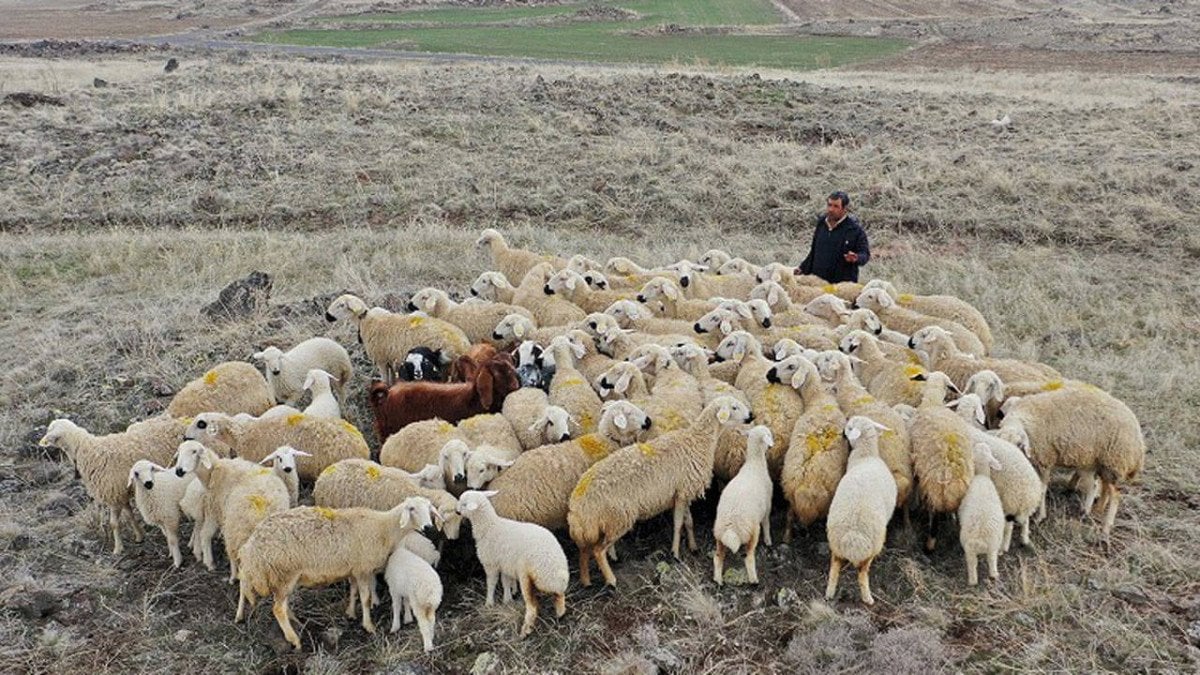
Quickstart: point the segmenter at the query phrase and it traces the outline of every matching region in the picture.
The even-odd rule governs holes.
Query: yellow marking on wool
[[[260,476],[270,474],[272,471],[272,469],[263,467],[257,470],[256,474]]]
[[[597,423],[594,417],[591,413],[583,412],[580,416],[580,425],[584,433],[594,433],[597,429]]]
[[[601,438],[596,433],[590,433],[583,436],[578,439],[578,444],[580,448],[592,463],[594,463],[609,455],[610,445]]]
[[[638,443],[637,446],[638,450],[646,457],[651,458],[657,455],[657,450],[651,445],[647,443]]]
[[[910,304],[915,300],[915,296],[911,294],[900,294],[896,299],[899,304],[904,305]]]
[[[266,514],[267,509],[271,504],[271,500],[268,498],[261,495],[250,495],[248,498],[249,505],[257,514],[261,516]]]
[[[218,378],[218,373],[214,370],[210,370],[203,376],[203,380],[206,385],[211,385],[215,384]]]
[[[871,404],[875,402],[875,398],[870,395],[864,395],[853,400],[853,405],[858,406],[864,405]]]
[[[339,421],[341,425],[345,430],[354,434],[361,437],[361,431],[351,423],[343,419]]]
[[[320,516],[330,521],[334,520],[337,516],[336,512],[332,509],[324,507],[314,507],[314,512]]]
[[[915,351],[909,350],[907,356],[907,358],[910,364],[923,368],[920,357]]]
[[[926,373],[925,368],[915,364],[905,365],[904,373],[907,378],[911,378],[917,375]]]
[[[583,497],[587,492],[594,478],[594,467],[588,469],[582,476],[572,492],[572,498],[578,499]]]
[[[835,294],[837,290],[836,286],[832,284],[827,284],[822,287],[822,290],[826,293]]]
[[[444,421],[439,421],[437,427],[437,431],[442,434],[446,434],[451,432],[454,430],[454,426],[448,422]]]
[[[944,436],[945,450],[943,458],[948,472],[946,482],[953,480],[960,480],[965,481],[969,480],[966,463],[968,456],[965,451],[967,445],[964,438],[959,434],[951,432]]]
[[[330,465],[323,469],[319,476],[319,477],[323,477],[334,473],[336,469],[334,465]]]
[[[381,471],[377,466],[373,465],[368,465],[365,469],[365,473],[368,478],[372,480],[378,480],[381,475]]]
[[[807,435],[805,439],[806,461],[810,460],[818,454],[830,450],[834,445],[841,432],[841,430],[833,426],[825,426],[813,433]]]
[[[1047,382],[1041,387],[1042,391],[1053,391],[1058,390],[1063,388],[1064,384],[1061,380],[1053,380]]]
[[[579,378],[565,378],[558,383],[562,386],[580,386],[586,384],[583,380]]]
[[[830,413],[840,410],[836,404],[826,404],[821,407],[821,412]]]
[[[658,425],[661,431],[666,432],[681,429],[690,426],[689,421],[677,411],[672,410],[664,413],[658,418]]]
[[[417,327],[423,324],[427,320],[423,317],[417,316],[410,316],[408,321],[409,327]]]
[[[289,415],[286,419],[286,424],[289,426],[295,426],[299,424],[304,421],[305,417],[303,413]]]

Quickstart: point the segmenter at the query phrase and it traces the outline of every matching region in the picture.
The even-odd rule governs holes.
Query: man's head
[[[846,213],[850,200],[846,192],[840,191],[835,191],[828,196],[827,201],[827,220],[832,223],[841,219]]]

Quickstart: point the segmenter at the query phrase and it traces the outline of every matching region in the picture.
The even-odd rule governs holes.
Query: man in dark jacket
[[[845,192],[837,191],[828,196],[826,213],[818,217],[809,254],[795,271],[796,275],[807,274],[815,275],[830,283],[858,280],[859,267],[866,264],[871,257],[867,235],[856,217],[847,213],[849,198]]]

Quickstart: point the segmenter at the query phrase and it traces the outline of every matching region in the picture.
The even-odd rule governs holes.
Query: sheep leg
[[[1010,517],[1006,517],[1001,551],[1005,553],[1009,552],[1013,530],[1013,521]]]
[[[1116,484],[1104,481],[1103,488],[1105,495],[1106,508],[1105,509],[1102,532],[1104,540],[1108,541],[1112,527],[1115,522],[1115,516],[1120,500],[1120,495],[1119,490]]]
[[[714,569],[713,574],[713,581],[719,586],[723,585],[723,571],[725,552],[725,547],[719,539],[715,542],[715,550],[713,560]]]
[[[506,604],[512,599],[512,578],[507,575],[502,573],[500,576],[501,596],[501,603]]]
[[[968,584],[974,586],[978,584],[977,567],[977,554],[970,551],[964,551],[968,577]]]
[[[525,601],[526,608],[523,625],[519,636],[524,637],[531,633],[535,624],[538,612],[538,606],[537,599],[534,593],[532,578],[526,573],[522,572],[519,579],[522,595]]]
[[[794,516],[790,506],[787,509],[784,529],[783,542],[786,544],[792,542],[792,532]]]
[[[403,596],[392,589],[388,589],[392,591],[391,595],[392,601],[392,620],[390,628],[390,633],[397,633],[401,627],[401,614],[403,606]]]
[[[833,600],[836,595],[840,573],[843,561],[835,555],[831,554],[830,568],[829,573],[825,596],[827,600]]]
[[[1021,527],[1021,544],[1026,547],[1031,547],[1030,534],[1030,528],[1029,515],[1018,516],[1017,521]]]
[[[136,517],[128,505],[123,505],[122,510],[122,515],[130,520],[134,533],[134,539],[136,543],[142,543],[144,540],[144,530],[140,518]]]
[[[989,550],[987,553],[988,573],[990,578],[994,580],[998,578],[998,550]]]
[[[607,553],[609,560],[615,562],[619,562],[619,557],[616,545],[619,541],[618,539],[610,543],[607,549]]]
[[[435,609],[431,606],[423,606],[416,611],[416,619],[422,638],[424,651],[428,653],[433,650],[433,642],[436,616]]]
[[[357,590],[354,579],[350,579],[349,582],[349,595],[347,607],[345,611],[345,617],[352,619],[356,618],[357,594]]]
[[[159,527],[167,541],[169,550],[172,558],[174,568],[178,569],[182,563],[182,554],[180,548],[179,536],[177,531],[166,527]]]
[[[494,598],[496,585],[500,574],[498,569],[492,568],[485,569],[487,592],[485,606],[494,606]]]
[[[870,589],[869,573],[873,558],[869,558],[858,566],[857,578],[860,591],[860,596],[864,604],[871,606],[875,603],[873,596]]]
[[[246,616],[244,609],[247,604],[251,614],[257,601],[257,600],[247,580],[243,578],[239,585],[239,594],[238,605],[234,621],[238,623],[242,622]]]
[[[939,523],[938,514],[931,512],[928,519],[928,530],[925,545],[926,552],[931,552],[936,548],[937,542],[937,535]]]
[[[212,549],[212,541],[219,527],[213,518],[206,518],[201,532],[199,536],[200,547],[202,554],[202,562],[209,571],[213,571],[215,567]]]
[[[674,506],[674,523],[672,543],[672,553],[676,560],[681,560],[680,549],[681,536],[684,524],[686,520],[690,519],[690,504],[677,497]],[[694,535],[689,534],[689,548],[695,549]]]
[[[764,546],[769,546],[773,545],[770,526],[770,506],[768,503],[768,509],[761,522],[760,525],[762,532],[762,538]]]
[[[362,607],[362,627],[369,633],[374,634],[376,629],[371,616],[370,597],[371,592],[370,586],[373,582],[373,574],[361,575],[355,578],[358,588],[359,597]]]
[[[406,625],[413,622],[414,618],[414,606],[411,599],[403,599],[404,619],[403,623]]]
[[[554,604],[556,617],[562,618],[566,611],[566,604],[565,593],[554,593]]]
[[[590,570],[590,563],[592,555],[592,549],[588,547],[579,547],[579,572],[581,585],[587,587],[591,585]]]
[[[751,534],[747,549],[745,560],[745,567],[748,579],[751,584],[758,584],[755,553],[760,537],[760,527],[755,527]]]
[[[236,582],[238,575],[236,557],[236,552],[230,551],[227,548],[227,555],[230,565],[230,577],[229,575],[228,583],[232,584]]]
[[[1047,517],[1047,496],[1053,467],[1049,467],[1041,470],[1041,478],[1043,487],[1040,504],[1035,518],[1035,522],[1040,523]]]
[[[373,608],[379,606],[381,602],[377,592],[377,580],[373,574],[370,579],[370,587],[371,607]]]
[[[1082,512],[1085,517],[1091,512],[1094,505],[1100,492],[1100,481],[1098,481],[1094,471],[1079,471],[1080,481],[1083,491],[1081,501]]]
[[[607,546],[594,548],[594,558],[607,584],[614,587],[616,586],[616,579],[609,565],[607,554]]]
[[[295,584],[294,580],[293,582],[287,585],[286,589],[281,589],[275,593],[273,607],[272,611],[287,641],[297,650],[301,649],[300,639],[291,625],[287,604],[288,597]]]
[[[114,548],[113,553],[120,556],[123,552],[123,545],[120,532],[120,519],[121,511],[117,508],[109,508],[109,525],[114,537]]]
[[[690,502],[685,511],[684,526],[686,531],[688,543],[688,547],[691,552],[697,552],[698,548],[695,537],[694,523],[690,509]]]

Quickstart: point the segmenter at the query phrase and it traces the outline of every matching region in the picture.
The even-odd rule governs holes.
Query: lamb
[[[484,488],[504,470],[511,466],[520,453],[512,454],[488,445],[480,445],[475,449],[468,452],[465,461],[467,488],[477,490]]]
[[[242,564],[238,619],[242,617],[243,603],[248,603],[252,611],[258,596],[274,595],[273,613],[288,642],[299,650],[300,640],[291,624],[288,598],[297,585],[319,586],[350,578],[354,580],[361,598],[368,598],[375,574],[386,566],[389,557],[403,536],[413,531],[432,528],[432,507],[428,500],[410,497],[389,511],[354,508],[337,510],[320,507],[301,507],[270,515],[253,533],[239,551]],[[362,626],[371,634],[375,629],[368,606],[364,603]]]
[[[307,457],[311,454],[288,446],[281,446],[261,460],[259,464],[266,464],[270,462],[276,475],[284,484],[288,492],[288,507],[293,508],[297,506],[299,493],[299,475],[296,469],[296,457]]]
[[[650,280],[642,287],[637,296],[637,302],[653,307],[657,304],[661,307],[666,318],[681,319],[695,321],[715,307],[715,303],[707,299],[687,299],[673,280],[663,277],[657,277]]]
[[[422,487],[408,472],[361,459],[351,459],[339,462],[326,468],[318,478],[313,491],[314,502],[317,506],[339,509],[353,507],[361,507],[384,511],[388,510],[410,497],[423,497],[432,503],[443,523],[442,527],[447,539],[455,540],[459,537],[461,520],[455,512],[458,499],[444,490]]]
[[[335,378],[327,372],[319,369],[309,370],[303,385],[303,389],[313,392],[310,404],[304,409],[303,414],[334,419],[341,419],[341,409],[337,399],[333,396],[330,381]]]
[[[443,596],[443,585],[433,565],[400,544],[388,559],[384,574],[392,600],[392,620],[390,632],[394,634],[400,630],[402,610],[405,615],[405,624],[415,615],[422,638],[424,651],[428,653],[433,650],[433,642],[437,611]]]
[[[567,265],[567,261],[555,256],[544,255],[523,249],[510,247],[501,233],[494,229],[488,228],[483,231],[475,243],[477,248],[487,248],[491,256],[493,267],[510,280],[522,279],[530,269],[540,264],[546,263],[553,269],[561,269]]]
[[[863,289],[882,288],[900,306],[930,316],[951,320],[965,327],[979,338],[987,352],[991,351],[994,341],[989,325],[977,308],[957,297],[949,295],[923,295],[901,294],[888,282],[875,279],[864,285]]]
[[[511,426],[524,450],[529,450],[548,443],[557,443],[570,439],[569,414],[566,410],[558,406],[550,406],[547,394],[540,389],[533,387],[524,387],[512,393],[506,398],[502,408],[502,414]]]
[[[719,585],[723,585],[723,568],[726,547],[735,554],[743,544],[747,547],[745,562],[746,573],[750,583],[757,584],[755,552],[761,535],[765,545],[770,545],[770,514],[773,487],[766,460],[766,450],[774,444],[770,429],[759,424],[749,431],[748,446],[745,461],[737,474],[727,485],[721,494],[713,527],[715,546],[713,579]]]
[[[614,302],[621,300],[631,300],[636,294],[630,291],[596,290],[591,288],[583,275],[569,269],[565,269],[557,272],[549,278],[544,287],[544,292],[548,295],[561,296],[578,306],[586,312],[598,312],[602,311]]]
[[[966,354],[959,350],[952,335],[939,326],[927,326],[913,333],[909,342],[909,347],[925,352],[929,358],[929,367],[947,374],[957,387],[965,389],[969,377],[982,370],[991,370],[1003,381],[1041,381],[1062,380],[1061,374],[1050,366],[1013,359],[983,357]]]
[[[513,300],[514,304],[524,307],[532,313],[539,326],[546,327],[560,326],[577,323],[585,318],[587,312],[571,302],[547,293],[546,285],[555,270],[548,264],[539,264],[529,270],[514,293]]]
[[[924,390],[916,416],[909,428],[910,441],[916,479],[922,504],[930,515],[931,528],[926,543],[927,551],[936,547],[936,519],[943,514],[956,512],[966,493],[974,473],[970,426],[962,419],[944,407],[945,397],[953,385],[945,374],[936,371],[926,376],[917,376],[923,383]]]
[[[849,357],[839,352],[822,352],[815,357],[814,364],[823,381],[831,383],[833,392],[842,411],[848,416],[865,416],[886,428],[878,435],[878,455],[891,471],[896,491],[896,507],[901,508],[908,504],[913,482],[913,474],[909,435],[904,420],[895,410],[871,396],[854,375]]]
[[[470,288],[471,295],[485,301],[508,304],[512,305],[515,288],[504,274],[494,271],[485,271],[473,282]]]
[[[685,262],[677,264],[680,285],[690,297],[700,299],[716,297],[747,299],[751,290],[757,283],[753,275],[748,273],[730,271],[725,274],[705,274],[706,267]]]
[[[496,510],[503,517],[535,523],[552,530],[566,529],[568,505],[572,491],[590,466],[623,447],[642,440],[645,432],[652,428],[652,420],[638,407],[627,401],[614,401],[604,404],[597,432],[568,441],[544,446],[525,452],[508,468],[492,481],[491,488],[499,493],[492,499]]]
[[[556,371],[550,385],[549,402],[566,410],[569,416],[578,420],[582,433],[591,433],[596,430],[602,402],[583,375],[574,365],[574,359],[583,357],[586,352],[585,347],[578,341],[566,336],[561,336],[552,339],[549,350],[555,361]]]
[[[983,404],[977,395],[968,393],[949,405],[972,427],[972,442],[986,444],[1002,468],[992,471],[991,478],[999,494],[1006,519],[1001,552],[1009,551],[1014,521],[1021,526],[1021,539],[1023,546],[1031,546],[1029,535],[1029,520],[1041,503],[1044,493],[1041,477],[1021,450],[1013,443],[997,434],[990,434],[983,431],[984,423],[986,419]]]
[[[318,369],[327,373],[338,383],[338,399],[345,400],[344,386],[352,379],[353,370],[350,358],[344,347],[329,338],[315,337],[299,343],[285,353],[273,345],[253,354],[251,358],[263,362],[267,381],[276,401],[294,406],[298,403],[307,387],[302,386],[311,370]],[[220,410],[205,410],[200,412],[225,412]]]
[[[708,351],[694,344],[682,344],[671,348],[670,353],[682,370],[693,376],[696,380],[703,398],[702,406],[710,403],[719,396],[733,396],[740,399],[749,404],[743,392],[727,382],[718,379],[711,374],[708,361],[709,355]]]
[[[238,457],[253,462],[259,462],[283,445],[302,448],[311,455],[302,457],[297,463],[297,472],[302,480],[311,481],[326,467],[340,460],[353,457],[364,458],[369,457],[369,449],[361,433],[349,422],[301,414],[280,418],[252,421],[240,421],[219,413],[204,413],[196,417],[182,435],[187,439],[209,441],[215,440],[232,448]]]
[[[173,563],[173,567],[179,568],[182,563],[178,533],[181,513],[179,503],[195,476],[187,475],[179,478],[173,470],[167,469],[149,460],[137,460],[129,471],[128,486],[134,487],[135,503],[143,519],[147,524],[158,526],[166,539]]]
[[[239,550],[256,526],[270,514],[284,511],[289,508],[290,497],[285,483],[271,470],[240,459],[222,459],[214,452],[194,440],[179,445],[176,474],[194,473],[197,481],[203,484],[205,489],[202,503],[203,527],[199,537],[203,563],[211,570],[213,566],[211,540],[219,528],[222,533],[230,566],[230,584],[238,577]]]
[[[440,465],[440,451],[449,441],[457,439],[465,442],[465,438],[459,429],[447,421],[435,418],[412,423],[390,435],[380,449],[379,460],[382,465],[412,472],[419,471],[425,466],[431,464]]]
[[[1098,473],[1100,480],[1099,502],[1094,488],[1084,499],[1085,513],[1094,506],[1096,515],[1104,514],[1102,534],[1108,540],[1120,499],[1119,484],[1133,480],[1143,469],[1146,450],[1144,436],[1138,419],[1126,405],[1106,392],[1091,386],[1073,386],[1024,397],[1009,397],[1002,407],[1001,429],[1019,435],[1020,444],[1042,476],[1043,484],[1047,486],[1054,467],[1071,468],[1083,473],[1086,479]],[[1045,516],[1045,499],[1038,513],[1039,520]]]
[[[478,302],[458,303],[453,301],[446,292],[435,288],[425,288],[414,294],[407,303],[409,312],[422,311],[431,316],[448,322],[460,328],[471,343],[487,342],[493,340],[493,331],[498,322],[510,314],[517,314],[532,319],[533,315],[527,309],[515,305],[493,302]]]
[[[755,418],[748,407],[734,398],[720,398],[706,407],[690,427],[672,432],[650,441],[622,448],[596,463],[585,472],[572,492],[568,508],[568,523],[570,534],[580,550],[580,576],[585,586],[590,584],[589,558],[594,556],[607,584],[615,586],[616,579],[608,565],[607,549],[638,522],[670,509],[674,512],[672,552],[678,559],[681,530],[685,522],[689,523],[689,548],[696,550],[689,512],[690,503],[702,494],[712,480],[713,459],[719,430],[724,427],[747,424]]]
[[[352,294],[345,294],[334,300],[326,310],[325,317],[330,323],[344,319],[352,319],[357,326],[359,339],[368,357],[377,368],[381,379],[389,384],[393,382],[395,366],[403,361],[412,349],[423,346],[440,352],[446,363],[452,362],[467,351],[471,344],[462,330],[450,323],[419,313],[407,315],[393,313],[381,307],[368,308],[364,301]]]
[[[838,406],[835,398],[823,388],[815,366],[803,357],[794,356],[779,362],[767,374],[768,381],[776,383],[789,382],[794,389],[798,390],[803,401],[804,413],[796,420],[784,460],[780,482],[784,494],[791,506],[789,514],[806,527],[827,514],[839,481],[844,474],[849,450],[842,432],[846,423],[846,418]],[[788,537],[792,518],[789,518]]]
[[[826,325],[831,327],[839,325],[849,318],[851,311],[844,300],[830,293],[825,293],[804,304],[804,312],[816,317],[825,322]]]
[[[850,332],[841,340],[840,351],[858,359],[860,363],[859,377],[871,394],[891,407],[900,404],[915,406],[920,403],[923,392],[922,386],[914,378],[925,376],[926,372],[924,368],[915,364],[897,362],[890,359],[883,353],[875,337],[863,331],[856,330]]]
[[[531,633],[538,614],[538,602],[533,590],[553,595],[556,616],[561,617],[566,611],[565,594],[569,580],[567,560],[561,546],[550,531],[538,525],[506,519],[498,515],[490,500],[496,491],[481,492],[472,490],[464,493],[459,503],[458,513],[471,521],[477,555],[485,571],[487,582],[487,605],[493,605],[495,586],[501,575],[518,580],[526,607],[524,621],[520,632],[521,638]]]
[[[134,517],[129,505],[128,473],[137,460],[146,459],[160,465],[169,463],[185,427],[185,423],[168,415],[162,415],[129,426],[124,432],[102,436],[95,436],[69,420],[60,418],[51,422],[45,434],[39,441],[39,447],[56,447],[62,450],[74,467],[89,497],[109,511],[109,525],[114,537],[114,554],[121,555],[124,549],[120,533],[120,519],[123,515],[132,524],[136,541],[141,543],[143,536],[142,524]]]
[[[929,325],[938,325],[951,334],[956,345],[964,352],[978,356],[985,356],[988,352],[979,337],[958,322],[927,315],[899,306],[885,290],[878,288],[872,288],[862,292],[855,301],[857,306],[871,309],[884,323],[887,327],[901,332],[910,334]]]
[[[385,442],[390,435],[414,422],[436,418],[456,422],[478,414],[500,411],[506,396],[520,387],[508,353],[502,353],[476,370],[472,381],[460,383],[399,382],[389,386],[381,382],[373,383],[369,393],[368,402],[374,414],[376,431],[381,441]],[[474,366],[464,366],[464,372]]]
[[[853,416],[847,421],[844,433],[851,446],[846,473],[839,482],[829,509],[826,528],[830,554],[830,569],[825,598],[832,601],[836,594],[841,567],[845,561],[857,567],[860,596],[865,605],[874,605],[870,588],[869,573],[871,564],[881,551],[886,540],[887,528],[897,502],[897,491],[891,472],[879,455],[880,432],[887,432],[889,428],[865,416]]]
[[[174,396],[166,411],[167,415],[176,418],[190,417],[205,412],[223,412],[229,414],[246,413],[252,415],[261,415],[276,403],[268,383],[253,365],[243,362],[224,362],[212,368],[201,377],[190,382]]]
[[[992,454],[987,444],[980,443],[974,446],[974,475],[957,511],[960,528],[960,541],[965,557],[969,586],[978,585],[977,561],[979,555],[986,555],[989,578],[998,579],[997,561],[1006,527],[1004,513],[1000,497],[990,477],[990,470],[999,471],[1002,467]]]

